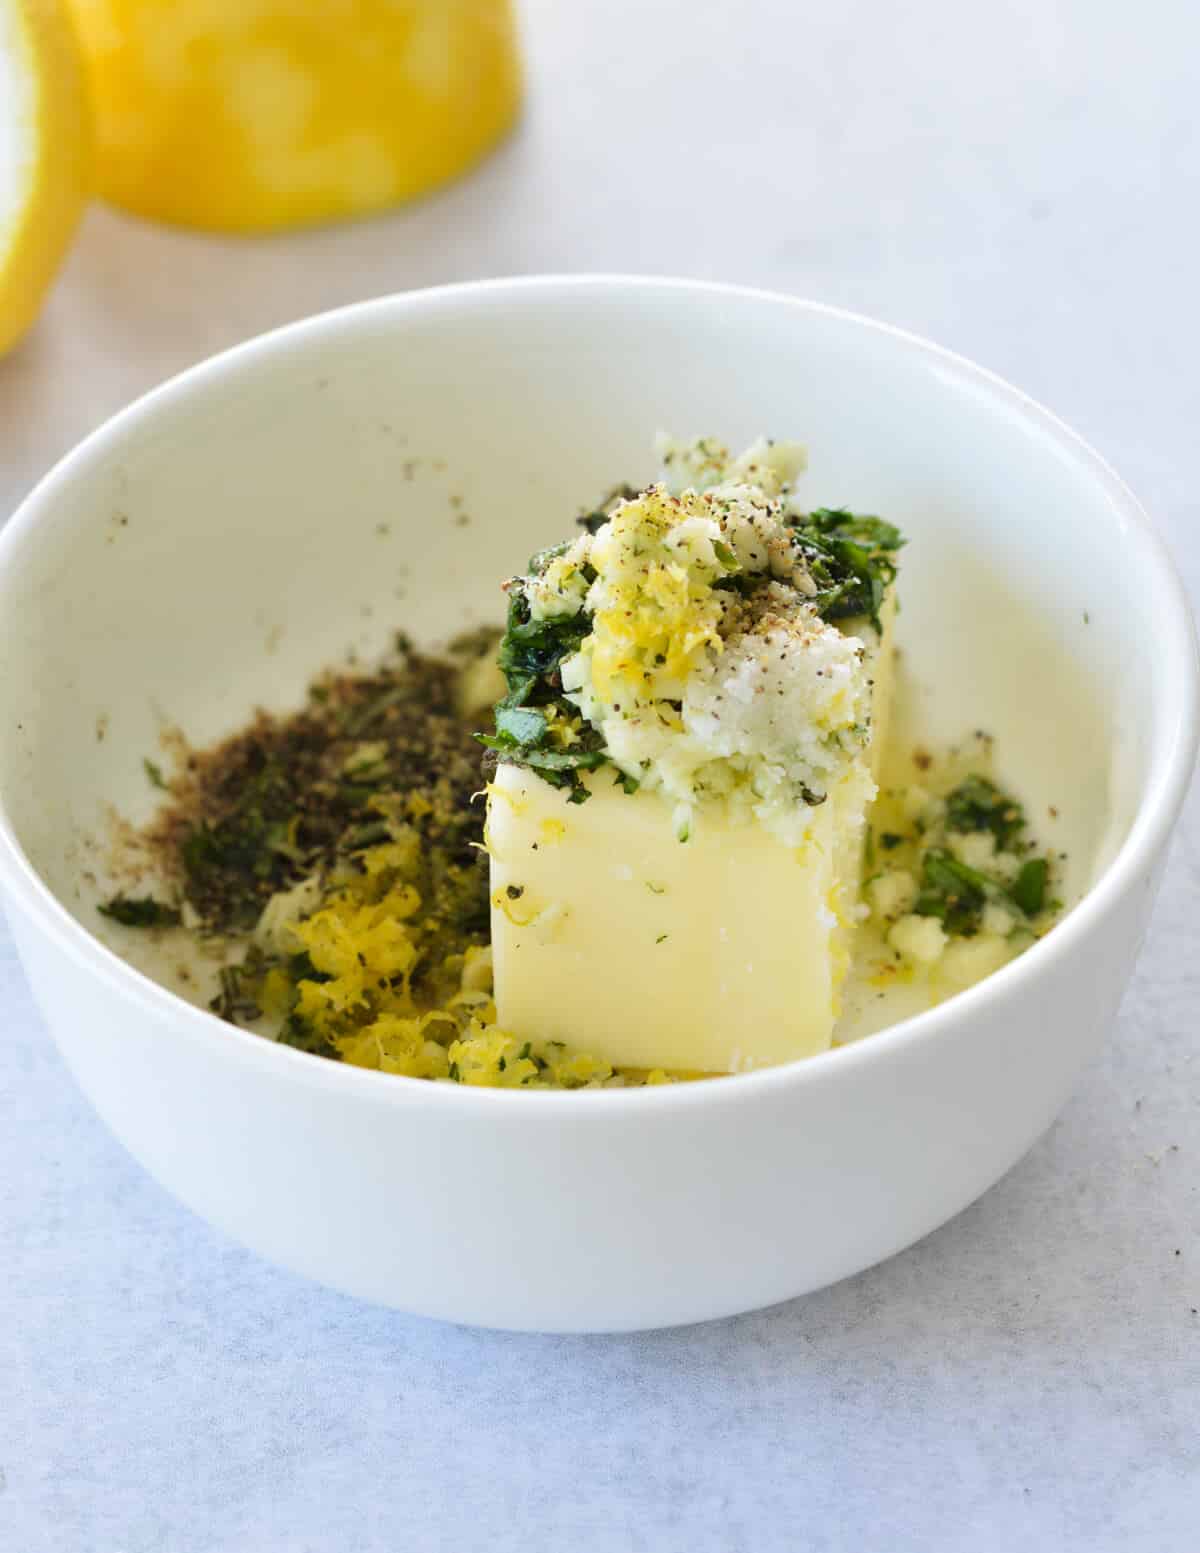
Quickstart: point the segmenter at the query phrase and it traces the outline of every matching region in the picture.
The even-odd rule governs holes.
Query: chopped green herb
[[[963,833],[990,831],[996,837],[997,850],[1012,850],[1026,823],[1022,806],[984,777],[972,774],[948,795],[946,802],[946,829]]]
[[[311,1054],[336,1059],[339,1055],[336,1049],[306,1021],[293,1012],[285,1022],[278,1038],[281,1043]],[[248,1017],[244,1009],[222,1007],[220,998],[212,1003],[213,1010],[231,1022],[237,1023],[239,1015],[243,1018]]]
[[[1010,890],[1010,895],[1017,906],[1028,916],[1035,916],[1044,909],[1049,869],[1048,860],[1043,857],[1034,857],[1024,862]]]
[[[879,838],[880,844],[885,850],[890,851],[902,845],[905,839],[902,835],[891,832],[883,832]]]
[[[539,576],[550,564],[554,560],[566,553],[570,548],[572,541],[567,540],[552,546],[547,547],[531,556],[528,565],[528,573]]]
[[[497,736],[511,740],[514,745],[536,748],[543,744],[548,730],[545,714],[538,708],[512,707],[501,704],[496,708],[495,717]]]
[[[495,707],[495,733],[477,735],[478,740],[501,759],[533,769],[551,785],[569,790],[570,801],[580,804],[590,795],[579,774],[607,762],[596,731],[584,726],[577,711],[562,695],[560,664],[577,651],[590,626],[590,617],[582,612],[574,616],[533,620],[523,591],[515,588],[510,599],[506,629],[496,659],[508,685],[507,694]],[[549,718],[554,713],[575,735],[575,742],[567,749],[549,745]],[[563,549],[559,546],[539,553],[532,561],[543,566]]]
[[[821,617],[829,622],[866,615],[878,631],[881,627],[880,612],[887,590],[896,577],[896,566],[890,556],[906,542],[895,525],[873,516],[857,516],[846,509],[819,509],[794,521],[793,525],[799,549],[819,589],[812,601]]]
[[[328,975],[317,970],[306,950],[290,957],[288,964],[289,973],[294,981],[307,980],[322,982],[330,980]]]
[[[505,676],[510,692],[507,703],[511,705],[524,704],[541,681],[555,674],[562,660],[575,652],[590,628],[590,619],[582,612],[573,616],[560,616],[537,620],[531,619],[528,603],[522,591],[516,588],[511,596],[505,633],[501,640],[497,661]]]
[[[949,852],[939,848],[931,848],[924,856],[922,875],[922,887],[913,909],[918,915],[939,917],[948,934],[969,936],[978,931],[983,910],[990,894],[995,893],[998,887],[984,875],[962,863]]]
[[[634,498],[639,493],[633,486],[623,483],[613,489],[598,508],[583,514],[576,520],[578,525],[583,528],[590,534],[594,534],[607,523],[613,512],[620,502]]]
[[[386,841],[390,838],[391,830],[387,822],[381,820],[368,822],[351,828],[344,833],[343,843],[347,851],[357,851]]]
[[[478,741],[497,753],[519,755],[519,763],[531,767],[544,776],[548,773],[570,773],[598,768],[608,759],[601,750],[561,750],[539,749],[520,746],[510,738],[493,735],[477,735]],[[551,785],[569,786],[568,781],[560,781]]]
[[[147,758],[143,762],[144,771],[153,786],[162,790],[166,790],[168,786],[161,769],[156,763]]]
[[[670,934],[664,933],[655,938],[656,945],[663,943],[668,939],[669,935]]]
[[[989,903],[1021,913],[1024,918],[1035,918],[1058,904],[1047,900],[1052,867],[1048,855],[1032,855],[1032,843],[1025,840],[1026,819],[1022,805],[984,776],[974,772],[958,783],[946,798],[943,812],[934,816],[921,834],[915,868],[921,883],[913,911],[938,918],[949,935],[970,936],[981,930],[984,907]],[[987,861],[993,850],[985,846],[979,866],[970,866],[958,857],[959,843],[947,846],[947,837],[974,835],[993,838],[996,863]],[[883,832],[879,844],[890,850],[907,839],[896,833]],[[1025,854],[1019,869],[1013,869],[1012,856]]]
[[[100,905],[98,909],[101,914],[126,926],[142,928],[148,928],[178,925],[181,919],[179,910],[148,897],[133,898],[119,894],[108,902]]]
[[[570,803],[583,803],[590,794],[580,775],[608,761],[600,733],[585,722],[563,692],[561,665],[576,653],[591,630],[592,618],[585,606],[573,614],[534,619],[521,578],[511,584],[508,617],[497,658],[508,692],[495,708],[495,731],[477,737],[500,760],[531,769],[550,784],[566,790]],[[876,517],[857,515],[843,509],[820,509],[791,523],[797,549],[818,586],[812,602],[826,621],[866,616],[880,629],[880,608],[897,570],[891,556],[904,542],[897,527]],[[769,577],[744,574],[734,550],[724,540],[715,540],[714,554],[726,573],[714,586],[750,594],[769,583]],[[577,520],[591,534],[596,534],[609,520],[617,504],[638,494],[631,486],[621,486],[598,508]],[[566,542],[541,550],[530,558],[529,574],[539,575],[571,546]],[[627,793],[637,792],[637,780],[626,774],[615,778]],[[596,576],[586,564],[582,570],[590,582]],[[821,796],[805,794],[806,802],[819,803]]]

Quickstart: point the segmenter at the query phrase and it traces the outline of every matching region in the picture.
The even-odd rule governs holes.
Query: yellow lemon
[[[488,149],[514,119],[521,91],[511,0],[71,0],[91,76],[97,124],[99,188],[104,197],[139,214],[189,226],[232,231],[264,231],[362,213],[413,196],[452,177]]]
[[[0,353],[14,344],[32,322],[70,241],[87,197],[90,140],[86,96],[76,43],[58,0],[0,0]]]

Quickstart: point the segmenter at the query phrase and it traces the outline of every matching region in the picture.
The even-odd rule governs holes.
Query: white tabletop
[[[1200,1544],[1200,1082],[1194,1037],[1200,1001],[1200,814],[1194,801],[1173,855],[1137,979],[1108,1048],[1046,1138],[984,1199],[913,1250],[841,1286],[762,1314],[696,1329],[615,1339],[513,1337],[447,1328],[352,1303],[271,1269],[192,1219],[134,1166],[80,1099],[35,1013],[8,938],[0,928],[0,1547],[18,1553],[386,1553],[412,1549],[688,1553],[1045,1549],[1060,1553],[1189,1553]],[[508,272],[599,269],[668,272],[762,284],[849,306],[924,333],[989,365],[1058,411],[1109,457],[1151,508],[1193,589],[1200,585],[1195,283],[1200,255],[1195,78],[1200,16],[1189,0],[1008,0],[1004,4],[871,0],[794,7],[785,0],[525,0],[532,97],[523,129],[474,177],[406,212],[352,228],[246,244],[151,229],[96,208],[38,332],[0,368],[0,513],[79,436],[140,391],[205,354],[297,315],[393,289]]]

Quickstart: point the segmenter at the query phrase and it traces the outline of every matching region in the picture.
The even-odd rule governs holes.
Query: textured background
[[[362,1307],[274,1272],[194,1221],[138,1171],[86,1110],[48,1041],[0,928],[0,1550],[22,1553],[350,1553],[444,1549],[771,1553],[777,1549],[1188,1553],[1200,1543],[1200,1253],[1197,1238],[1200,811],[1193,801],[1172,858],[1141,969],[1109,1047],[1048,1136],[987,1198],[910,1252],[839,1287],[760,1315],[672,1334],[596,1339],[509,1337],[445,1328]],[[431,282],[540,270],[637,269],[764,284],[870,312],[976,357],[1055,409],[1107,455],[1151,508],[1194,591],[1200,583],[1195,282],[1200,256],[1194,75],[1200,17],[1188,0],[1007,0],[1002,4],[868,0],[805,8],[764,0],[616,0],[590,6],[526,0],[531,99],[521,132],[473,178],[406,212],[354,228],[248,245],[155,230],[95,209],[38,333],[0,368],[0,513],[84,431],[164,376],[250,333],[351,299]]]

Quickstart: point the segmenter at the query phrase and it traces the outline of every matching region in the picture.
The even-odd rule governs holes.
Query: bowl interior
[[[938,741],[982,727],[996,736],[999,770],[1030,803],[1038,834],[1066,852],[1068,896],[1078,898],[1126,836],[1172,716],[1171,686],[1156,668],[1162,577],[1114,482],[1056,426],[1002,385],[931,348],[851,318],[776,299],[654,284],[544,282],[399,297],[311,322],[207,364],[134,407],[75,454],[35,494],[3,542],[0,579],[0,799],[23,849],[52,893],[91,933],[102,929],[94,904],[111,886],[105,864],[111,812],[141,822],[156,803],[142,766],[172,726],[198,744],[236,728],[255,706],[294,706],[314,672],[352,653],[369,660],[399,627],[428,643],[503,614],[498,584],[616,481],[650,478],[654,431],[711,432],[736,445],[760,433],[804,440],[811,451],[806,500],[883,514],[905,529],[900,636],[915,732]],[[128,934],[111,929],[121,953],[138,953]]]

